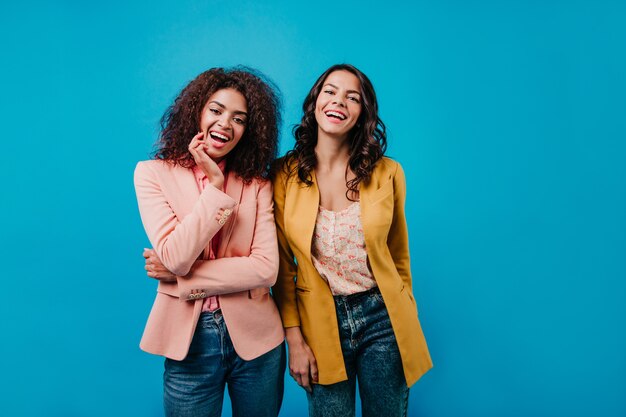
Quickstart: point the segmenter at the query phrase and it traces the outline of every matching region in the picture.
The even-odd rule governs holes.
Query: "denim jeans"
[[[217,417],[221,415],[224,391],[227,384],[233,410],[233,417],[277,417],[282,402],[285,364],[285,348],[283,343],[261,356],[250,361],[243,360],[236,353],[226,327],[221,311],[205,312],[201,314],[187,357],[182,362],[166,358],[164,376],[164,401],[165,415],[169,417]]]
[[[309,401],[309,417],[349,417],[355,415],[355,387],[357,380],[363,417],[404,417],[407,413],[409,389],[406,384],[401,359],[394,334],[384,302],[377,287],[368,291],[347,296],[334,296],[342,349],[348,380],[329,385],[312,385],[312,393],[307,394]]]

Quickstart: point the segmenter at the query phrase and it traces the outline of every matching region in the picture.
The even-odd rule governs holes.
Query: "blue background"
[[[94,2],[3,2],[0,12],[2,184],[1,266],[3,296],[0,305],[0,415],[69,417],[114,416],[161,416],[162,359],[139,351],[138,344],[154,295],[155,283],[144,275],[141,250],[147,243],[135,202],[131,176],[137,160],[147,159],[158,133],[158,118],[185,84],[208,67],[248,64],[268,73],[282,89],[285,106],[281,154],[292,146],[291,126],[299,120],[301,101],[318,75],[331,64],[350,61],[371,77],[379,96],[382,117],[389,127],[389,154],[404,164],[409,188],[407,209],[416,297],[435,366],[411,391],[410,416],[457,417],[626,416],[626,4],[622,1],[468,1],[368,2],[348,0],[341,2],[178,1]],[[288,377],[282,417],[305,415],[305,393]]]

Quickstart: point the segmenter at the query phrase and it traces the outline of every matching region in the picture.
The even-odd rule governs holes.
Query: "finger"
[[[204,136],[204,132],[198,132],[191,140],[189,146],[196,145],[198,141],[202,140]]]
[[[200,155],[210,160],[211,160],[210,155],[209,157],[208,153],[210,146],[206,144],[202,144],[202,146],[199,146],[198,149]],[[217,164],[216,165],[217,167]]]
[[[318,370],[315,359],[313,360],[310,365],[310,369],[311,377],[312,381],[317,383],[318,381]]]
[[[146,258],[149,256],[150,256],[149,251],[149,249],[148,248],[144,248],[142,254],[143,257]]]
[[[194,159],[195,160],[199,159],[198,158],[198,153],[196,149],[190,145],[188,149],[190,153]]]
[[[309,392],[311,392],[309,377],[308,372],[303,374],[302,373],[301,378],[302,383],[301,385],[303,388]]]
[[[202,153],[201,151],[204,144],[199,140],[194,142],[193,142],[189,145],[188,149],[191,154],[196,158]]]

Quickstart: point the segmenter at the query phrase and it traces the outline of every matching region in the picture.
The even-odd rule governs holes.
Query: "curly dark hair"
[[[355,173],[355,178],[346,183],[348,189],[346,193],[347,198],[353,200],[350,195],[358,195],[359,183],[368,181],[378,161],[382,159],[387,147],[386,130],[385,125],[378,115],[378,105],[376,95],[372,84],[368,77],[354,66],[347,64],[338,64],[330,67],[319,77],[309,92],[303,103],[303,116],[299,125],[294,126],[293,132],[296,141],[293,149],[288,151],[283,161],[283,167],[290,177],[296,172],[300,181],[308,186],[312,185],[311,171],[317,166],[315,147],[317,143],[318,126],[315,116],[315,108],[317,99],[322,89],[325,80],[332,72],[344,70],[353,74],[360,80],[362,103],[362,111],[355,126],[349,133],[349,168]]]
[[[198,133],[202,111],[209,98],[218,90],[231,88],[241,93],[247,101],[248,115],[246,126],[242,137],[237,145],[226,157],[228,170],[238,175],[246,184],[255,178],[267,178],[270,165],[277,155],[278,141],[281,119],[281,100],[278,88],[272,81],[258,71],[248,67],[239,66],[230,69],[220,68],[213,68],[200,74],[183,89],[173,103],[165,112],[160,121],[161,131],[159,139],[155,145],[156,150],[154,157],[187,168],[193,167],[195,162],[188,149],[191,139]]]

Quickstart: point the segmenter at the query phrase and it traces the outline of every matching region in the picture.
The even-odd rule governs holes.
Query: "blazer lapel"
[[[366,247],[370,245],[369,240],[369,236],[370,232],[369,227],[370,221],[369,223],[370,209],[372,204],[373,178],[375,171],[372,173],[372,177],[367,183],[361,182],[359,190],[360,217],[361,225],[363,229],[364,238],[366,243]]]
[[[243,181],[239,178],[232,171],[228,173],[227,185],[225,192],[238,203],[233,209],[228,221],[227,221],[221,230],[220,246],[219,244],[217,257],[220,258],[224,257],[226,249],[229,243],[236,221],[240,204],[242,199],[243,191]]]

